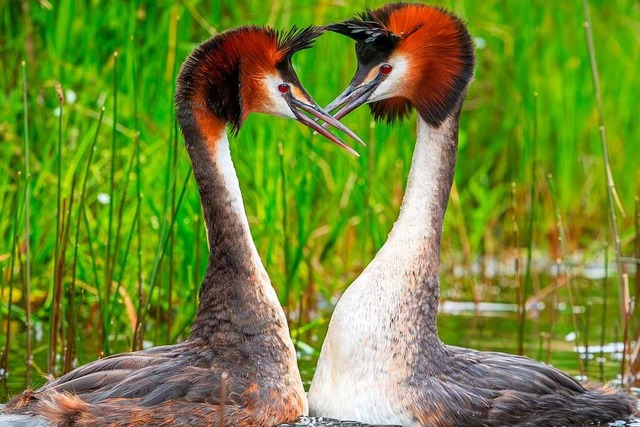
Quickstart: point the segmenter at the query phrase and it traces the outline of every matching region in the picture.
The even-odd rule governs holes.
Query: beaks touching
[[[297,121],[309,127],[329,140],[355,156],[359,157],[358,153],[326,129],[330,125],[343,132],[360,143],[365,145],[363,141],[352,131],[318,106],[314,104],[307,103],[299,100],[292,95],[287,95],[287,101],[291,109],[295,116]],[[307,112],[316,118],[316,120],[311,119],[299,110]],[[317,122],[317,118],[325,122],[322,126]]]
[[[326,111],[330,112],[340,107],[340,109],[333,117],[336,119],[340,119],[361,105],[367,102],[368,99],[372,92],[376,89],[378,83],[375,78],[373,80],[365,84],[355,87],[353,85],[349,85],[344,91],[325,108]]]
[[[366,103],[371,95],[381,82],[378,78],[375,78],[370,81],[359,86],[355,86],[351,84],[323,110],[330,112],[339,108],[339,109],[333,116],[334,119],[339,120],[360,106]],[[331,124],[325,121],[321,127],[325,128]]]

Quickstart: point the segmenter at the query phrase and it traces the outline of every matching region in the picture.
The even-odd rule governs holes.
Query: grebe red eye
[[[393,69],[393,66],[387,63],[383,64],[382,64],[379,69],[380,74],[385,75],[386,75],[390,74]]]
[[[289,92],[290,90],[290,85],[286,83],[283,83],[278,85],[278,89],[280,93],[285,94]]]

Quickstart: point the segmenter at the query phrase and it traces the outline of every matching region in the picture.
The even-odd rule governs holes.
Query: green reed
[[[30,301],[31,285],[32,287],[31,276],[32,259],[31,252],[31,197],[30,144],[29,129],[30,129],[27,79],[25,67],[27,63],[23,60],[21,64],[22,96],[24,117],[23,121],[24,151],[24,176],[25,181],[24,190],[25,209],[24,214],[24,228],[25,232],[24,241],[25,246],[24,293],[26,301]],[[30,304],[25,304],[26,320],[26,353],[27,373],[31,368],[32,352],[31,329],[32,324]],[[18,252],[19,259],[21,258]]]

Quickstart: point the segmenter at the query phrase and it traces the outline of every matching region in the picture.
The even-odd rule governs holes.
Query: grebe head
[[[364,103],[370,103],[370,108],[376,120],[385,120],[390,123],[405,116],[414,106],[429,125],[438,126],[461,105],[474,72],[475,58],[472,39],[462,21],[454,15],[440,8],[420,4],[402,3],[390,3],[379,9],[366,11],[349,20],[327,26],[326,29],[348,36],[356,41],[357,71],[347,89],[326,108],[327,112],[342,107],[335,117],[340,118]]]
[[[218,135],[228,124],[233,133],[237,133],[250,113],[255,112],[281,116],[296,120],[320,133],[331,141],[348,150],[353,151],[338,138],[320,126],[302,112],[306,112],[329,123],[355,139],[360,140],[354,133],[334,119],[317,105],[301,84],[291,64],[292,57],[296,52],[310,47],[323,30],[317,27],[294,28],[287,32],[279,32],[268,27],[246,26],[224,32],[209,39],[196,48],[183,64],[179,75],[175,100],[178,120],[187,140],[187,135]]]

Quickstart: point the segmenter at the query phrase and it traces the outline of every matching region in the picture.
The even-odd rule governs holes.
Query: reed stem
[[[621,320],[621,325],[624,325],[625,309],[623,300],[624,288],[622,276],[623,272],[621,245],[621,241],[617,225],[616,204],[623,217],[626,216],[618,197],[609,159],[606,129],[603,110],[598,68],[595,54],[595,50],[591,24],[591,20],[588,0],[583,0],[583,7],[585,19],[583,24],[585,31],[590,61],[590,65],[596,105],[598,114],[599,131],[603,155],[605,173],[607,185],[607,197],[610,228],[612,239],[617,272],[619,305]]]
[[[532,289],[532,265],[533,251],[534,229],[536,209],[536,199],[537,195],[536,191],[537,151],[538,119],[538,92],[533,92],[533,134],[530,140],[530,148],[532,159],[530,171],[530,194],[529,219],[527,229],[527,255],[524,282],[522,288],[522,301],[526,301],[527,297],[527,292]],[[526,310],[522,309],[519,313],[519,327],[518,332],[519,340],[523,340],[526,315]]]
[[[549,173],[547,176],[551,197],[556,219],[556,223],[558,230],[558,238],[560,242],[560,249],[558,257],[556,261],[558,279],[565,277],[569,300],[569,304],[571,313],[572,325],[575,332],[575,338],[574,343],[577,348],[579,344],[580,331],[577,315],[575,311],[576,306],[572,282],[572,272],[569,264],[564,261],[567,255],[567,236],[565,232],[562,216],[559,207],[557,194],[552,174]],[[578,364],[581,376],[584,376],[584,367],[583,362],[579,354],[577,354]],[[561,272],[564,267],[565,273]]]
[[[511,183],[511,212],[512,234],[514,253],[514,271],[517,295],[518,319],[518,355],[524,355],[524,325],[520,324],[525,320],[526,311],[523,288],[520,278],[520,265],[519,242],[519,232],[517,220],[517,184],[514,182]]]

